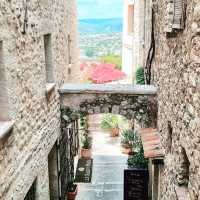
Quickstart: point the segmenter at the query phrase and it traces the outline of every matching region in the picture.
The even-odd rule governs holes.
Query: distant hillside
[[[122,32],[122,19],[120,18],[116,18],[112,19],[85,19],[79,20],[79,32],[82,33],[94,33],[94,34],[98,33],[102,34],[103,33],[115,33]]]

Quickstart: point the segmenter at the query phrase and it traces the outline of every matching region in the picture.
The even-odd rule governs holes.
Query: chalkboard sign
[[[148,183],[149,175],[148,170],[142,169],[128,169],[124,170],[124,200],[148,200]]]
[[[78,161],[77,170],[76,168],[75,182],[79,183],[83,182],[84,183],[89,183],[91,182],[92,174],[93,159],[86,159],[80,158]]]

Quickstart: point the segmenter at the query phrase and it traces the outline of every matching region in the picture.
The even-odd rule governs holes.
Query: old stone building
[[[56,141],[58,140],[60,133],[60,107],[57,89],[62,83],[72,79],[73,68],[76,64],[77,60],[76,35],[76,5],[74,0],[67,1],[61,0],[57,1],[49,0],[37,1],[39,0],[15,0],[13,1],[1,0],[0,5],[0,200],[12,200],[32,199],[27,197],[34,194],[37,200],[55,199],[52,197],[63,195],[62,191],[52,191],[52,185],[60,185],[60,180],[56,180],[56,174],[60,169],[55,169],[57,161]]]
[[[124,1],[123,16],[123,33],[122,40],[123,38],[122,57],[122,69],[126,74],[132,83],[133,75],[133,52],[134,44],[133,46],[134,30],[134,22],[133,24],[134,18],[134,1],[130,0],[126,0]]]
[[[103,87],[93,88],[88,95],[88,88],[80,92],[76,88],[70,93],[71,86],[65,91],[66,87],[59,87],[65,82],[77,82],[79,74],[77,61],[78,53],[77,49],[76,4],[74,0],[67,1],[61,0],[57,1],[49,0],[38,1],[20,0],[1,0],[0,5],[0,135],[0,200],[16,200],[31,199],[31,194],[36,200],[58,199],[65,199],[66,191],[66,170],[60,163],[66,164],[66,160],[59,160],[66,149],[62,150],[61,146],[71,138],[66,138],[68,133],[61,137],[61,116],[60,107],[63,106],[66,112],[74,106],[74,111],[87,111],[87,114],[111,112],[137,118],[138,114],[144,114],[141,105],[149,108],[150,104],[146,104],[143,100],[150,90],[155,96],[158,87],[158,107],[157,129],[161,139],[161,144],[164,154],[162,168],[155,166],[153,175],[157,174],[159,186],[155,189],[152,185],[152,191],[158,193],[152,195],[157,199],[168,200],[187,199],[196,200],[200,199],[199,190],[200,186],[199,167],[200,158],[199,139],[200,117],[199,86],[200,58],[199,51],[200,39],[199,35],[200,29],[200,2],[196,0],[191,1],[185,0],[134,1],[134,19],[132,20],[134,33],[134,66],[143,65],[145,70],[146,83],[153,84],[157,87],[130,87],[115,87],[108,90]],[[63,117],[67,124],[68,117],[73,117],[72,113],[64,113]],[[63,96],[59,97],[58,88]],[[69,149],[74,153],[78,149]],[[141,94],[141,88],[146,91]],[[74,125],[77,130],[77,124]]]
[[[199,119],[200,113],[199,109],[200,105],[199,99],[199,81],[200,59],[199,51],[200,39],[199,35],[200,17],[200,1],[178,0],[167,1],[163,0],[154,1],[151,7],[152,11],[152,31],[151,49],[147,47],[147,52],[149,51],[149,58],[146,71],[152,74],[147,74],[153,84],[159,87],[158,100],[158,122],[157,120],[158,130],[162,139],[162,146],[165,153],[164,162],[164,169],[161,180],[160,195],[159,199],[167,200],[186,199],[196,200],[200,198],[199,187],[200,189],[199,172],[200,155],[199,142]]]
[[[137,69],[140,67],[144,68],[146,64],[146,59],[150,45],[151,37],[151,9],[152,1],[138,0],[126,0],[124,2],[123,29],[123,50],[122,59],[123,57],[122,69],[127,75],[131,80],[132,83],[134,83],[136,79],[135,74]]]
[[[157,175],[159,186],[156,191],[157,194],[152,194],[154,199],[164,199],[168,200],[181,199],[189,199],[194,200],[200,198],[199,189],[199,163],[200,159],[199,144],[199,108],[200,104],[199,99],[199,49],[200,39],[199,37],[200,1],[174,0],[170,1],[158,0],[151,1],[134,1],[134,38],[133,51],[134,69],[139,64],[144,66],[146,83],[153,84],[159,88],[158,97],[158,114],[157,125],[158,131],[161,137],[161,145],[164,152],[164,163]],[[152,192],[154,192],[154,186],[152,185]]]

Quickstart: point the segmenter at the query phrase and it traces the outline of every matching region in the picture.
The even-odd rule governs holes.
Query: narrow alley
[[[79,184],[77,200],[112,200],[110,199],[119,200],[123,200],[123,172],[126,167],[127,159],[127,155],[122,154],[120,150],[120,137],[112,138],[108,133],[104,132],[99,128],[95,129],[92,126],[91,130],[91,134],[93,135],[93,150],[93,157],[94,161],[93,168],[92,182],[88,184],[84,183]]]
[[[0,200],[200,200],[200,0],[68,0],[0,0],[0,188]],[[102,119],[89,120],[95,115],[102,115]]]

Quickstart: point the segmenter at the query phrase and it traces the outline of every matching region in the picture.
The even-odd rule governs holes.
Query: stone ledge
[[[55,83],[46,83],[46,94],[47,94],[51,93],[54,89],[56,85]]]
[[[187,187],[185,186],[175,186],[175,189],[177,197],[178,200],[188,200],[189,198],[189,192]]]
[[[134,85],[128,84],[130,85],[122,84],[63,84],[59,90],[60,93],[63,94],[68,94],[66,93],[73,94],[87,94],[85,93],[92,94],[120,94],[139,95],[156,95],[157,93],[157,87],[156,87],[152,85]]]
[[[1,141],[2,140],[9,134],[12,129],[14,125],[14,121],[0,121],[0,143]]]

